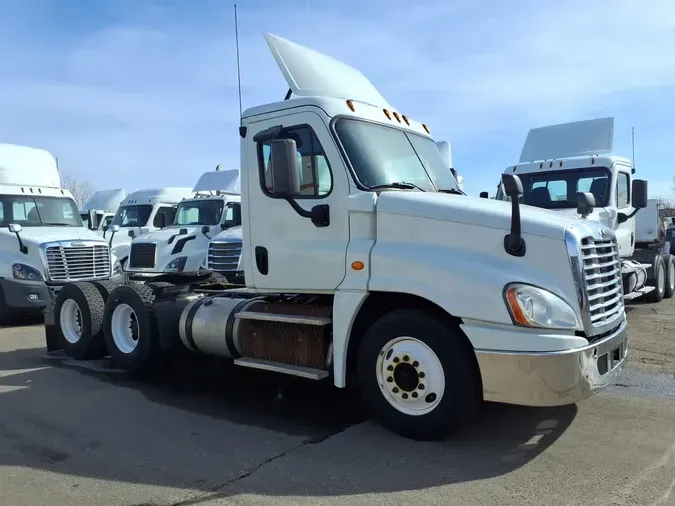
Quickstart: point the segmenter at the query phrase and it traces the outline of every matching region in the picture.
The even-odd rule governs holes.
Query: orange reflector
[[[563,162],[562,159],[559,163],[559,167],[562,167],[563,166]]]
[[[400,123],[401,121],[399,114],[397,112],[393,112],[393,115],[398,122]]]
[[[422,124],[422,125],[424,129],[427,133],[428,134],[430,134],[430,130],[427,126],[426,124]]]
[[[549,168],[552,168],[552,163],[553,165],[552,160],[549,164]]]
[[[508,303],[514,318],[516,322],[522,325],[528,325],[529,321],[522,310],[518,301],[516,295],[517,288],[513,287],[508,289],[506,294]]]
[[[386,109],[383,109],[383,111],[385,115],[388,119],[392,119],[391,118],[390,112]]]
[[[402,118],[407,125],[408,125],[409,127],[410,123],[406,115],[402,115]]]
[[[353,263],[352,261],[351,267],[353,270],[358,271],[362,270],[365,267],[363,262],[359,261],[354,261]]]
[[[540,169],[543,168],[543,162],[541,162],[539,167]]]
[[[591,159],[591,164],[594,164],[595,160],[595,159],[593,156]]]
[[[355,112],[355,107],[352,100],[346,100],[346,103],[349,109],[353,112]]]

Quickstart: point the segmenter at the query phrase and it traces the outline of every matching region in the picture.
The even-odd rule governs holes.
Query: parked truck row
[[[503,191],[511,202],[470,197],[463,192],[446,153],[433,139],[430,128],[393,107],[361,72],[337,60],[275,35],[264,36],[289,89],[283,100],[246,109],[240,122],[240,196],[193,196],[191,203],[219,201],[216,207],[232,205],[233,226],[211,237],[216,220],[193,227],[189,221],[160,236],[151,252],[148,233],[142,229],[159,211],[146,209],[132,240],[128,255],[116,249],[113,236],[111,256],[126,258],[125,271],[159,274],[142,282],[80,281],[63,285],[45,311],[47,349],[81,359],[109,356],[114,366],[133,372],[161,366],[168,355],[218,356],[230,365],[266,370],[357,389],[369,410],[388,428],[409,438],[440,439],[476,414],[484,400],[535,406],[553,406],[578,402],[612,383],[626,363],[628,329],[623,304],[614,299],[622,289],[622,275],[616,268],[620,246],[614,228],[590,217],[591,197],[585,193],[580,215],[557,212],[520,202],[529,181],[512,171],[502,175]],[[207,270],[236,260],[244,286],[236,286],[208,270],[193,272],[161,269],[167,259],[179,266],[184,249],[174,253],[176,241],[194,237],[181,247],[210,235],[204,266]],[[646,197],[646,186],[634,181],[631,204],[638,207]],[[120,208],[151,204],[130,195]],[[124,228],[113,219],[109,232],[122,237]]]

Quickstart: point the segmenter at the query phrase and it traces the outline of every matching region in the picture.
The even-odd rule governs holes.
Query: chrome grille
[[[233,241],[231,242],[211,242],[209,245],[207,261],[207,269],[221,273],[238,271],[239,263],[242,247],[242,241]]]
[[[151,269],[155,267],[156,243],[134,243],[132,242],[129,255],[129,269]]]
[[[620,260],[616,238],[597,240],[587,237],[581,240],[581,260],[585,285],[588,316],[591,324],[595,327],[600,327],[612,321],[624,311],[623,298],[623,291]]]
[[[48,276],[51,281],[64,282],[70,282],[80,280],[105,279],[109,278],[111,273],[111,264],[109,247],[105,244],[87,245],[62,245],[50,246],[44,248],[48,270]]]

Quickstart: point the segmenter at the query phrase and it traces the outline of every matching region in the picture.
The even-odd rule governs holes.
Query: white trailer
[[[522,186],[517,176],[503,176],[509,194],[517,197],[510,203],[465,196],[443,160],[428,127],[395,110],[362,73],[337,60],[274,35],[264,35],[290,90],[285,100],[250,108],[243,113],[239,130],[241,150],[242,261],[246,287],[213,289],[213,274],[167,274],[149,283],[119,286],[110,293],[101,312],[101,300],[83,297],[81,285],[74,284],[56,300],[50,315],[57,315],[69,300],[94,317],[80,333],[81,349],[72,351],[54,317],[47,317],[46,336],[48,350],[66,349],[71,355],[102,342],[115,366],[134,372],[162,364],[165,350],[222,357],[235,366],[260,369],[315,380],[329,379],[336,387],[357,386],[367,406],[387,428],[410,438],[429,439],[441,438],[475,414],[484,400],[535,406],[565,405],[587,398],[613,382],[625,365],[627,338],[626,314],[620,310],[610,321],[596,322],[580,293],[592,284],[580,269],[597,254],[587,243],[602,240],[616,247],[615,233],[600,223],[519,204]],[[594,286],[601,293],[614,287]]]
[[[126,198],[126,193],[124,189],[111,189],[107,190],[100,190],[96,192],[89,198],[80,211],[81,218],[85,226],[104,235],[103,228],[109,228],[112,222],[114,216],[120,204]]]
[[[240,177],[238,169],[209,171],[203,174],[193,189],[194,195],[181,201],[176,210],[173,222],[165,228],[138,236],[131,241],[129,260],[125,267],[125,271],[129,279],[146,281],[166,272],[197,272],[204,263],[211,238],[232,227],[241,226]]]
[[[599,300],[612,303],[612,312],[608,316],[602,309],[592,318],[603,318],[624,312],[622,300],[630,300],[642,297],[651,302],[658,302],[675,294],[675,261],[658,235],[658,209],[653,203],[650,208],[647,198],[647,181],[632,178],[635,170],[630,159],[613,154],[614,118],[609,117],[541,127],[530,130],[522,150],[519,163],[506,169],[504,174],[517,174],[523,184],[524,192],[521,200],[524,204],[552,210],[564,216],[581,216],[586,222],[595,221],[613,229],[618,241],[616,246],[609,240],[604,241],[601,249],[596,250],[594,262],[584,266],[586,274],[592,271],[597,284],[611,283],[612,292],[599,295],[592,288],[587,294],[586,304],[594,308]],[[620,272],[622,282],[614,287],[612,275],[615,271]],[[509,200],[500,183],[496,199]],[[643,212],[644,227],[636,227],[636,215],[640,221]]]
[[[56,292],[65,284],[74,281],[108,280],[112,276],[121,277],[121,268],[104,240],[83,226],[77,206],[70,192],[60,187],[60,178],[55,158],[46,150],[20,145],[0,143],[0,324],[10,323],[16,315],[43,311]]]

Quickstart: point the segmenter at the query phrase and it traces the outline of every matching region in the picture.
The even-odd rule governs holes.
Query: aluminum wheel
[[[376,368],[377,380],[383,395],[394,408],[407,415],[420,416],[428,413],[437,407],[443,396],[445,388],[445,377],[442,365],[437,355],[428,345],[417,339],[410,337],[398,337],[388,342],[381,350],[378,357]]]
[[[665,266],[664,264],[664,269],[660,269],[657,276],[657,290],[659,290],[659,292],[663,292],[665,289]]]
[[[80,339],[82,335],[82,314],[78,304],[72,299],[68,299],[63,302],[60,311],[60,324],[62,333],[67,342],[73,344],[77,343]]]
[[[671,290],[675,291],[675,262],[670,261],[669,263],[668,261],[668,274],[667,279],[668,279]]]
[[[114,310],[111,319],[111,331],[114,342],[119,351],[126,354],[133,352],[138,343],[138,326],[136,314],[132,308],[128,304],[120,303]]]

